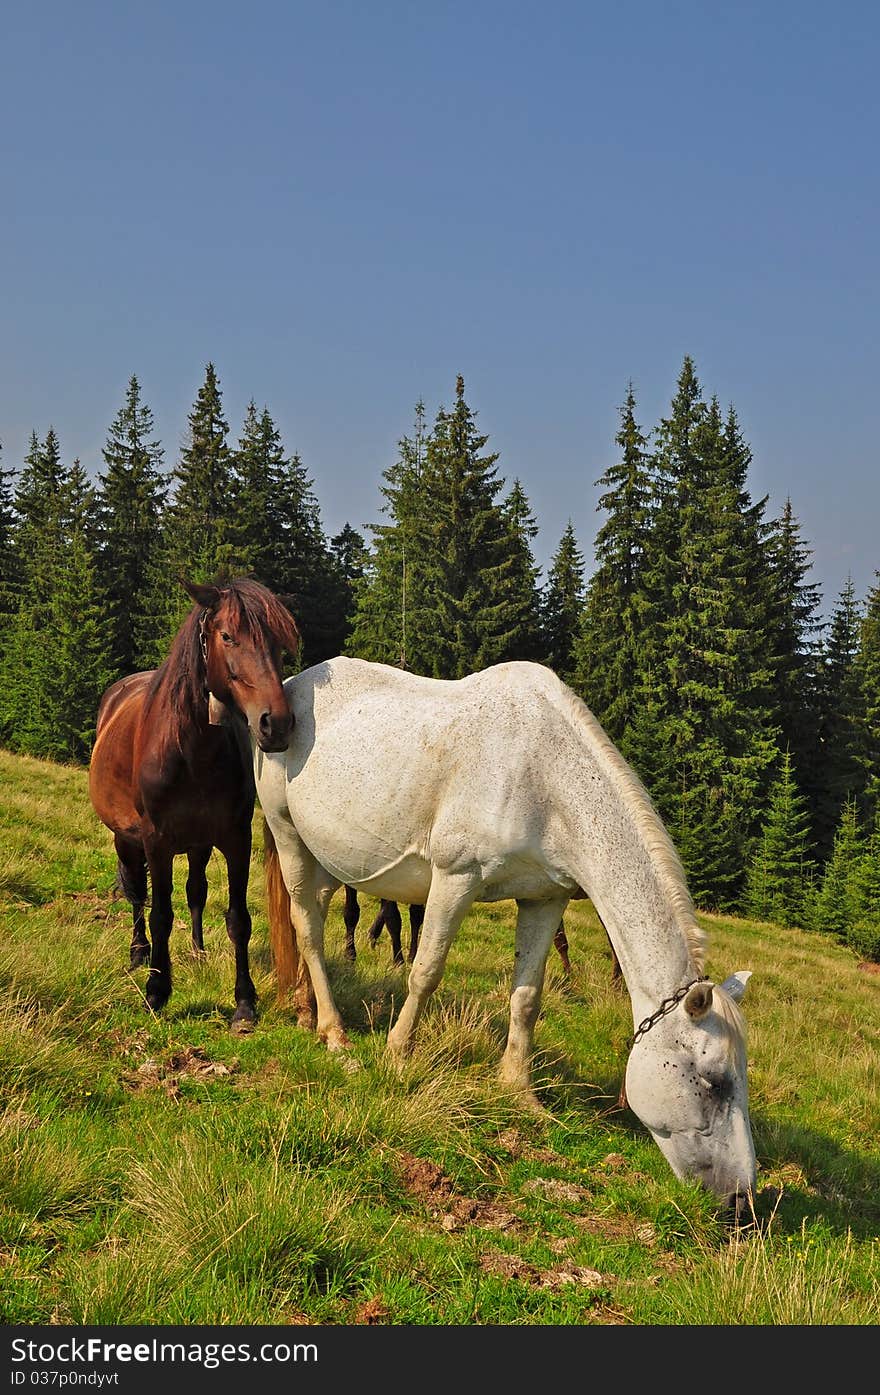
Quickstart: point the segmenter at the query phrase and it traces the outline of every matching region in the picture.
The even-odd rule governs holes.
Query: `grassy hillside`
[[[258,814],[251,894],[254,922],[251,965],[260,996],[258,1029],[248,1038],[231,1034],[233,961],[223,928],[225,874],[221,858],[212,857],[204,962],[191,958],[184,897],[178,894],[173,997],[160,1019],[147,1014],[141,995],[146,970],[128,974],[129,907],[110,899],[115,870],[111,837],[90,811],[85,772],[0,753],[0,1317],[5,1323],[776,1324],[874,1324],[880,1317],[880,982],[830,938],[729,918],[701,916],[710,934],[709,973],[753,969],[747,997],[752,1118],[760,1170],[755,1225],[725,1229],[707,1193],[676,1181],[650,1136],[617,1099],[632,1024],[627,995],[612,985],[605,937],[589,905],[573,904],[566,916],[576,983],[567,991],[552,949],[535,1073],[547,1118],[525,1115],[497,1089],[494,1074],[506,1027],[514,907],[506,903],[470,914],[453,948],[445,977],[420,1028],[418,1050],[401,1077],[388,1068],[382,1050],[389,1020],[405,990],[405,971],[393,969],[387,940],[371,952],[364,933],[376,904],[364,898],[357,963],[344,963],[340,897],[328,922],[329,967],[360,1069],[348,1069],[275,1006],[264,913]]]

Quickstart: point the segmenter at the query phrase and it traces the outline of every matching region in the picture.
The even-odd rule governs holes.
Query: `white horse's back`
[[[480,868],[481,889],[476,899],[491,900],[577,890],[577,881],[564,866],[563,830],[558,816],[559,762],[571,763],[570,745],[577,745],[566,710],[566,688],[548,668],[523,661],[498,665],[457,681],[434,680],[343,656],[305,670],[284,683],[294,717],[294,730],[287,756],[267,758],[261,778],[261,801],[287,807],[300,835],[335,879],[388,899],[424,902],[434,869]],[[283,762],[285,767],[284,788],[266,767]]]

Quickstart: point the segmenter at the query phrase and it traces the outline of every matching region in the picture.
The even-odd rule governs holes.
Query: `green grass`
[[[466,920],[403,1074],[391,1070],[383,1052],[388,1023],[405,993],[405,973],[392,967],[387,939],[370,951],[363,934],[377,906],[364,897],[357,963],[344,962],[341,897],[331,907],[327,940],[331,975],[360,1069],[329,1053],[275,1004],[263,900],[259,815],[252,878],[252,970],[260,997],[258,1029],[246,1038],[231,1034],[233,959],[223,928],[225,866],[212,857],[204,962],[192,959],[179,863],[172,1000],[159,1018],[142,1006],[144,971],[127,972],[130,913],[109,897],[116,869],[111,837],[91,813],[84,771],[0,753],[0,1316],[6,1324],[638,1324],[875,1324],[880,1316],[880,981],[832,939],[728,917],[701,916],[710,936],[709,973],[753,969],[747,997],[752,1122],[760,1168],[754,1225],[732,1231],[722,1223],[708,1194],[675,1179],[649,1135],[617,1099],[632,1024],[627,995],[612,985],[605,936],[588,903],[573,903],[566,916],[576,982],[567,990],[552,950],[534,1072],[547,1117],[523,1113],[496,1085],[495,1072],[506,1030],[513,905],[478,908]]]

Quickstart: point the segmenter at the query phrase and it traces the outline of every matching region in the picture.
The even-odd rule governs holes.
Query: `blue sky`
[[[19,465],[31,432],[56,427],[65,457],[101,469],[100,449],[131,374],[137,374],[172,466],[208,359],[216,365],[234,438],[249,398],[267,406],[313,476],[327,534],[378,520],[379,480],[422,397],[430,417],[452,397],[459,372],[507,481],[520,477],[540,526],[535,553],[546,566],[570,517],[589,565],[598,522],[596,479],[613,457],[619,405],[632,378],[644,426],[665,413],[684,354],[692,354],[705,391],[735,405],[755,455],[750,486],[777,513],[789,496],[814,555],[813,574],[829,611],[849,575],[863,597],[880,566],[877,400],[880,85],[876,79],[880,9],[869,3],[577,3],[338,3],[45,3],[6,0],[0,78],[0,430],[6,467]]]

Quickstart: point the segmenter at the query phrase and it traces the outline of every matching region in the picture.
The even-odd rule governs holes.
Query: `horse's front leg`
[[[227,933],[234,947],[235,959],[235,984],[234,993],[236,1006],[232,1021],[233,1030],[248,1031],[256,1020],[256,990],[250,974],[248,949],[252,926],[251,918],[247,904],[247,895],[251,850],[251,826],[247,823],[240,831],[239,835],[221,848],[227,863],[229,891],[229,905],[226,914]]]
[[[186,886],[186,898],[191,918],[192,932],[192,947],[195,954],[200,955],[204,954],[203,925],[203,915],[208,893],[206,869],[211,853],[211,846],[190,851],[188,855],[189,870]]]
[[[152,945],[149,974],[145,992],[147,1006],[156,1013],[163,1008],[171,995],[172,984],[169,942],[173,921],[172,898],[173,852],[157,840],[148,840],[145,845],[150,876],[152,896],[149,923]]]
[[[515,960],[510,1005],[510,1017],[508,1038],[500,1069],[500,1080],[522,1094],[525,1103],[539,1107],[531,1088],[530,1066],[535,1024],[539,1013],[547,957],[551,943],[560,924],[568,899],[564,897],[545,902],[518,902],[515,948]]]
[[[418,947],[408,980],[408,993],[397,1020],[388,1035],[387,1048],[394,1057],[401,1058],[411,1050],[416,1025],[428,999],[440,982],[450,946],[459,927],[481,884],[480,873],[443,873],[434,869]]]

